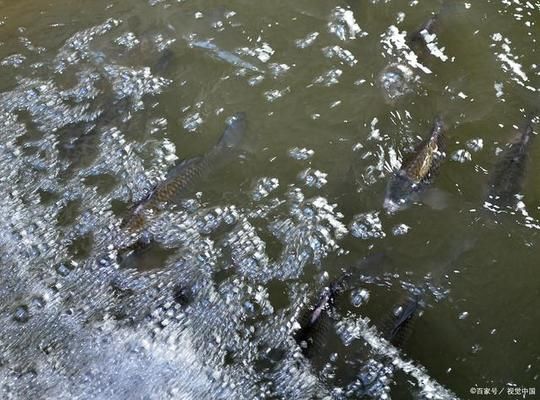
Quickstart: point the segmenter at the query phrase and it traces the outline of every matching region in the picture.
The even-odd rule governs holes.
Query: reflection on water
[[[540,4],[535,1],[455,2],[381,1],[359,2],[233,2],[156,0],[73,4],[55,0],[46,4],[0,1],[0,185],[3,195],[0,201],[0,295],[0,385],[3,398],[123,398],[242,399],[470,398],[478,388],[526,389],[529,395],[538,380],[538,233],[540,226],[537,130],[539,65],[536,50]],[[418,196],[406,197],[409,207],[389,214],[383,205],[389,181],[399,179],[399,170],[411,172],[407,183]],[[222,153],[223,129],[230,115],[245,115],[247,123],[239,151]],[[439,115],[446,125],[444,148],[420,145]],[[130,231],[123,222],[143,213],[145,223]]]

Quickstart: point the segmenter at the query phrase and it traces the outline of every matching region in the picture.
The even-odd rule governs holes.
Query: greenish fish
[[[226,128],[219,141],[209,152],[204,155],[185,160],[180,163],[171,170],[165,180],[156,186],[147,198],[134,207],[132,212],[124,222],[123,226],[130,231],[138,231],[143,228],[146,223],[145,211],[149,210],[158,211],[160,205],[171,201],[187,189],[197,180],[213,171],[222,167],[236,154],[244,136],[247,126],[245,113],[241,112],[235,114],[227,120]]]

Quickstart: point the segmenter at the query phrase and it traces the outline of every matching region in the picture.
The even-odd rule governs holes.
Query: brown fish
[[[383,205],[387,212],[392,213],[404,208],[412,201],[417,194],[430,184],[444,156],[444,146],[443,135],[445,131],[445,127],[441,118],[437,117],[435,121],[429,137],[420,144],[411,155],[403,162],[402,166],[391,178],[388,185],[385,198]]]

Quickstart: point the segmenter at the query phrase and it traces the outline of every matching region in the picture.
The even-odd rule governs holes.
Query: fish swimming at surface
[[[490,178],[488,196],[485,202],[498,208],[508,206],[515,206],[518,201],[517,195],[521,192],[523,185],[528,159],[528,154],[533,136],[533,123],[532,118],[528,118],[507,144],[494,168]]]
[[[209,152],[204,155],[195,157],[181,162],[170,171],[166,179],[155,187],[151,193],[141,202],[134,207],[126,220],[124,221],[123,226],[131,232],[137,231],[143,228],[146,222],[145,212],[149,211],[156,212],[161,204],[166,203],[175,199],[180,194],[190,187],[196,180],[226,164],[237,152],[245,133],[247,124],[245,113],[240,112],[235,114],[227,120],[227,126],[219,141]]]
[[[389,182],[387,188],[383,206],[389,213],[393,213],[406,207],[414,200],[415,196],[431,183],[432,179],[445,155],[444,152],[444,133],[446,129],[441,117],[437,117],[435,121],[429,137],[421,143],[409,157],[405,159],[400,169],[394,173]]]

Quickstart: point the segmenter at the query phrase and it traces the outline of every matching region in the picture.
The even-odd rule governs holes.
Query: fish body
[[[529,119],[515,134],[501,154],[492,174],[490,179],[488,197],[487,202],[499,207],[510,206],[515,206],[518,200],[516,196],[521,192],[525,175],[528,158],[528,151],[532,142],[533,132],[532,119]]]
[[[182,161],[169,172],[167,178],[161,183],[157,185],[147,198],[135,206],[129,216],[124,222],[123,226],[130,231],[137,231],[143,228],[146,223],[146,219],[144,213],[147,210],[157,211],[160,207],[160,205],[174,200],[200,178],[221,167],[234,155],[240,146],[244,136],[247,126],[245,113],[241,112],[234,115],[228,119],[226,128],[219,141],[207,154]]]
[[[362,274],[371,274],[372,270],[380,266],[386,256],[384,253],[376,253],[366,257],[355,263],[354,267],[342,273],[340,277],[332,282],[326,287],[322,291],[315,306],[311,308],[309,312],[303,315],[300,322],[300,329],[295,333],[294,338],[303,351],[305,355],[309,356],[314,345],[321,347],[324,341],[324,337],[331,324],[329,313],[334,306],[338,297],[353,286],[363,283]]]
[[[330,324],[328,312],[335,303],[335,299],[340,291],[337,285],[333,284],[324,288],[315,307],[310,311],[301,323],[301,328],[295,333],[294,338],[306,356],[309,356],[314,345],[320,344],[323,340],[322,338],[325,334]]]
[[[238,56],[230,52],[221,49],[209,40],[188,40],[188,42],[191,47],[195,47],[207,50],[209,50],[214,57],[222,60],[229,63],[234,66],[247,69],[256,72],[262,72],[259,68],[249,62],[245,61]]]
[[[407,297],[407,299],[399,304],[392,316],[389,320],[385,321],[385,338],[397,347],[403,347],[410,335],[413,321],[421,309],[421,302],[419,298],[415,296],[411,297]]]
[[[392,382],[393,382],[396,369],[393,363],[393,359],[387,359],[375,357],[368,360],[363,366],[357,375],[357,379],[348,387],[348,391],[354,393],[359,396],[365,396],[373,398],[390,398],[389,393]],[[398,348],[402,348],[410,335],[412,328],[412,324],[423,307],[423,304],[418,296],[407,297],[383,323],[382,331],[384,338]]]
[[[348,281],[351,276],[349,273],[344,273],[339,279],[333,282],[322,290],[317,303],[303,319],[299,330],[295,333],[294,338],[306,356],[310,356],[313,346],[322,346],[325,334],[330,326],[331,322],[329,312],[335,306],[336,297],[342,293],[348,286]]]
[[[441,118],[437,118],[429,137],[420,144],[408,159],[404,161],[400,169],[393,175],[389,181],[383,206],[390,214],[404,208],[410,203],[419,192],[429,185],[441,162],[444,157],[444,135],[445,127]]]

